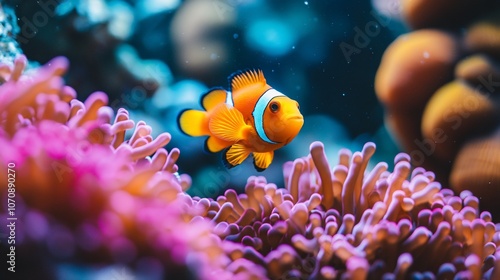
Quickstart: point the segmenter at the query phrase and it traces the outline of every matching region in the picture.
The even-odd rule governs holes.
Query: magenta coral
[[[216,199],[192,197],[185,193],[191,183],[188,175],[178,175],[176,162],[181,152],[176,147],[168,151],[162,147],[169,143],[171,136],[166,132],[153,139],[151,127],[141,120],[135,125],[124,108],[119,110],[114,118],[104,93],[96,92],[83,102],[76,100],[74,90],[64,84],[61,77],[69,64],[64,58],[56,58],[47,65],[22,75],[27,60],[21,56],[12,67],[0,66],[0,76],[4,83],[0,88],[0,166],[4,171],[12,162],[18,175],[16,182],[16,216],[19,222],[16,246],[30,251],[33,258],[89,264],[120,264],[135,268],[140,273],[153,267],[158,279],[381,279],[432,278],[445,279],[500,279],[500,256],[497,252],[500,236],[490,214],[479,210],[479,200],[466,190],[457,195],[438,184],[433,173],[420,168],[412,169],[409,155],[401,153],[394,158],[394,170],[390,172],[386,163],[378,163],[368,171],[369,162],[375,151],[375,144],[367,143],[359,153],[340,149],[337,164],[331,166],[322,143],[312,142],[309,155],[284,164],[285,187],[281,188],[262,177],[249,177],[243,194],[230,189]],[[6,217],[6,186],[2,185],[2,218]],[[4,173],[0,173],[1,184],[8,182]],[[127,141],[125,134],[131,128],[133,132]]]
[[[15,166],[16,175],[16,215],[18,222],[17,246],[30,249],[32,255],[47,256],[55,259],[90,260],[96,263],[115,262],[130,265],[135,264],[146,256],[161,263],[165,274],[194,273],[204,279],[212,279],[211,273],[213,269],[226,267],[218,241],[212,237],[212,225],[202,219],[195,219],[197,212],[187,208],[181,192],[190,187],[190,176],[178,175],[176,162],[180,152],[176,147],[169,152],[162,147],[169,143],[171,136],[165,132],[155,138],[151,136],[151,127],[140,120],[135,126],[125,109],[120,109],[112,123],[113,111],[106,106],[107,96],[100,92],[93,93],[84,103],[75,99],[75,91],[63,83],[62,77],[68,65],[66,58],[56,58],[44,66],[21,76],[27,60],[23,57],[16,60],[13,67],[3,66],[0,74],[5,83],[0,88],[0,144],[2,148],[0,163],[2,170],[7,170],[7,166]],[[6,173],[0,174],[3,211],[6,210],[7,194]],[[131,138],[125,141],[125,131],[134,128]],[[5,218],[7,213],[2,212],[1,216]]]

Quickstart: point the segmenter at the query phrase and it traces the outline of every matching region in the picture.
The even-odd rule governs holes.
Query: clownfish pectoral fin
[[[251,151],[246,147],[243,144],[237,143],[235,144],[234,144],[228,149],[223,153],[223,161],[224,165],[228,168],[231,168],[236,166],[240,164],[249,156]]]
[[[213,88],[204,95],[201,99],[201,104],[203,108],[207,111],[208,111],[214,108],[218,105],[225,102],[226,101],[227,93],[225,89],[221,88]]]
[[[232,142],[236,142],[243,139],[247,138],[252,128],[251,126],[246,124],[244,120],[243,116],[239,110],[233,107],[226,105],[220,107],[217,112],[214,113],[209,122],[209,129],[212,135],[225,141]]]
[[[263,171],[268,168],[271,163],[273,159],[274,154],[273,150],[269,152],[265,152],[261,153],[257,152],[253,152],[254,162],[254,166],[256,170],[260,172]]]
[[[177,122],[178,120],[178,125],[182,132],[190,136],[202,136],[211,134],[208,128],[208,120],[206,112],[192,109],[188,109],[181,112],[178,117]]]
[[[207,138],[205,142],[205,151],[207,151],[213,153],[219,152],[225,148],[229,147],[232,143],[233,142],[228,142],[223,140],[216,137],[211,136]]]

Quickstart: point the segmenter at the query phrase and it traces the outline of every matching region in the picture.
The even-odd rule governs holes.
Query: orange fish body
[[[202,97],[201,104],[206,111],[189,109],[182,112],[179,116],[179,126],[183,132],[191,136],[208,136],[205,145],[207,150],[211,152],[218,152],[225,149],[223,159],[226,165],[230,168],[240,164],[252,153],[254,159],[254,166],[259,171],[266,169],[272,162],[275,150],[280,148],[292,141],[302,127],[304,121],[299,109],[298,103],[277,91],[267,84],[261,70],[251,70],[243,72],[238,72],[230,77],[231,92],[220,88],[214,88]]]

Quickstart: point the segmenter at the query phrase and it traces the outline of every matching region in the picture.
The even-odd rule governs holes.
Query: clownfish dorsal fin
[[[250,85],[261,84],[259,85],[265,86],[266,84],[266,80],[261,69],[254,70],[250,69],[251,70],[239,71],[230,76],[229,79],[232,92]]]

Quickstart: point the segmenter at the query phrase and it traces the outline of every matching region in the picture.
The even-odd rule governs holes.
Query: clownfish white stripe
[[[266,134],[264,127],[264,122],[263,122],[265,110],[272,99],[279,96],[285,96],[276,90],[271,88],[264,93],[258,100],[252,113],[254,120],[254,124],[258,135],[262,140],[271,144],[277,144],[277,142],[270,140]]]
[[[232,93],[231,91],[226,91],[226,98],[225,103],[231,107],[235,106],[234,105],[234,103]]]

